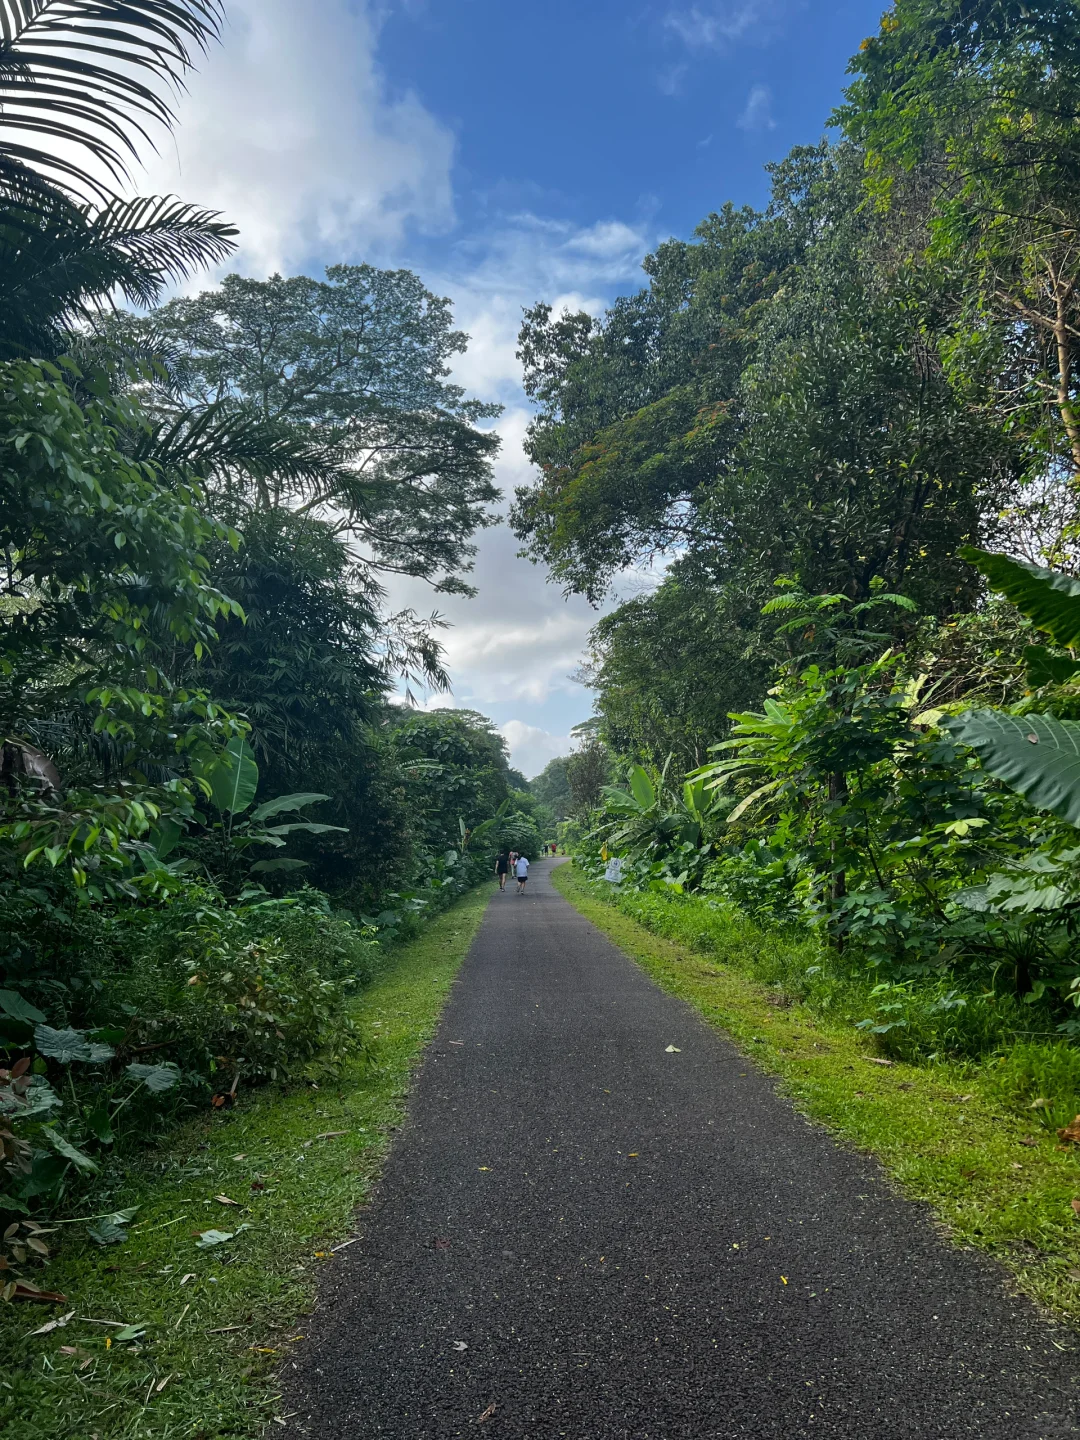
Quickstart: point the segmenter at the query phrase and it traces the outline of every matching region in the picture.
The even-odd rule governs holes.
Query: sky
[[[616,295],[640,288],[642,258],[668,236],[684,237],[723,202],[762,204],[769,193],[765,164],[821,136],[841,94],[848,58],[878,25],[883,0],[710,0],[639,4],[630,0],[479,0],[226,0],[227,26],[177,106],[179,125],[147,162],[138,184],[222,210],[241,230],[241,249],[228,268],[248,275],[319,273],[327,264],[362,261],[417,270],[431,290],[453,299],[456,322],[472,339],[454,374],[477,397],[503,404],[497,478],[507,503],[532,472],[520,446],[530,414],[514,352],[522,308],[537,301],[598,314]],[[590,692],[573,679],[599,612],[549,583],[544,570],[517,556],[519,544],[504,523],[479,534],[472,600],[434,596],[416,581],[393,582],[390,603],[444,614],[453,694],[421,703],[470,707],[489,715],[507,739],[513,764],[530,777],[572,746],[571,730],[593,710]],[[623,598],[651,582],[647,576],[627,576],[619,588]]]

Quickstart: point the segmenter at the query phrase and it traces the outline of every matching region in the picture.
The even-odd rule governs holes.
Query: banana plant
[[[1017,715],[981,707],[944,719],[940,724],[953,738],[974,750],[983,768],[1035,805],[1080,827],[1080,723],[1045,714]],[[986,576],[993,588],[1003,594],[1061,649],[1080,647],[1080,580],[1031,564],[968,547],[959,553]],[[1034,688],[1069,682],[1080,673],[1080,660],[1054,652],[1044,645],[1033,645],[1024,651],[1028,682]]]
[[[309,806],[331,798],[322,792],[300,792],[272,798],[251,809],[258,789],[260,771],[248,741],[236,736],[218,754],[201,760],[193,767],[195,779],[219,818],[209,827],[219,840],[223,869],[228,874],[236,868],[236,860],[254,845],[283,849],[294,832],[312,834],[347,833],[347,827],[321,823],[304,818],[289,818],[270,824],[277,817],[296,817]],[[178,825],[162,825],[151,838],[153,863],[163,865],[182,834]],[[286,872],[305,868],[308,862],[294,857],[281,856],[257,861],[247,868],[250,875]]]
[[[627,772],[627,788],[604,786],[602,792],[606,816],[596,832],[611,850],[625,850],[636,856],[652,851],[665,852],[686,844],[699,851],[705,844],[707,823],[723,806],[718,796],[710,795],[703,781],[692,776],[683,783],[675,795],[668,790],[667,775],[674,756],[669,756],[656,787],[641,765],[632,765]]]

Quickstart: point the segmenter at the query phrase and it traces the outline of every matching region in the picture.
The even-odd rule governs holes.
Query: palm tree
[[[236,231],[217,215],[170,198],[121,199],[108,188],[126,179],[140,141],[151,142],[150,127],[173,123],[170,95],[180,89],[195,54],[219,34],[222,0],[0,0],[0,358],[29,354],[54,355],[64,347],[64,332],[118,289],[134,304],[153,304],[167,284],[226,257],[235,247]]]

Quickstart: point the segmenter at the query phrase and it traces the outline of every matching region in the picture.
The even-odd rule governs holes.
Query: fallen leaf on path
[[[681,1050],[673,1045],[669,1045],[666,1049],[666,1053],[681,1053]]]
[[[495,1415],[497,1408],[497,1404],[493,1400],[482,1414],[477,1417],[476,1423],[480,1424],[484,1423]]]
[[[1058,1137],[1063,1141],[1080,1143],[1080,1115],[1077,1115],[1071,1123],[1057,1131]]]
[[[459,1352],[463,1352],[469,1348],[467,1342],[461,1341],[454,1341],[452,1344],[452,1348]]]
[[[46,1335],[59,1328],[65,1327],[75,1315],[75,1310],[71,1310],[67,1314],[47,1322],[29,1333],[33,1336],[42,1335]]]

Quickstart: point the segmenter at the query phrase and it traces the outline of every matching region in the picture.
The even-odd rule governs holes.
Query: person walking
[[[528,876],[530,863],[526,856],[520,854],[516,861],[515,870],[518,886],[518,894],[524,894]]]
[[[497,877],[500,891],[505,891],[506,880],[510,867],[507,853],[505,850],[501,850],[498,855],[495,864],[495,873]]]

